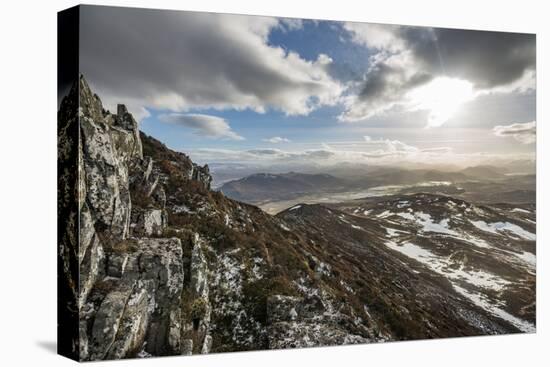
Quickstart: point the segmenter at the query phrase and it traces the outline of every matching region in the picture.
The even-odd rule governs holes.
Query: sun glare
[[[423,110],[428,110],[429,114],[427,127],[439,127],[455,115],[462,104],[472,99],[474,95],[472,84],[464,80],[445,77],[439,77],[429,83],[410,92],[409,97],[414,109]]]

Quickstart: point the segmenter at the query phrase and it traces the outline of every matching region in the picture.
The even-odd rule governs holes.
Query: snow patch
[[[455,291],[471,301],[479,307],[508,322],[524,332],[535,332],[536,328],[533,324],[512,315],[500,308],[495,304],[491,303],[487,296],[481,293],[467,290],[459,285],[457,281],[462,280],[477,287],[488,288],[498,291],[510,283],[502,278],[486,272],[480,271],[475,271],[467,272],[462,269],[454,269],[447,266],[451,264],[448,259],[437,256],[429,251],[411,243],[405,243],[400,246],[394,242],[389,241],[385,244],[390,248],[418,261],[427,266],[435,272],[448,278],[451,282]]]
[[[290,231],[290,229],[285,225],[281,223],[279,223],[279,225],[282,229],[286,231]]]
[[[465,297],[471,301],[479,307],[508,322],[524,332],[532,333],[536,332],[536,327],[532,324],[526,321],[516,317],[503,310],[495,305],[490,303],[483,295],[477,293],[471,292],[461,287],[455,285],[454,288],[457,292]]]
[[[536,255],[529,252],[523,252],[520,254],[516,253],[512,253],[516,256],[534,268],[535,266],[536,268]]]
[[[389,238],[394,237],[400,236],[400,234],[408,234],[408,232],[391,228],[386,227],[385,229]]]
[[[376,217],[381,218],[385,218],[392,215],[392,214],[394,214],[389,211],[387,210],[377,215],[376,216]]]
[[[405,242],[400,245],[392,241],[389,241],[385,244],[390,248],[399,252],[427,266],[433,271],[450,279],[457,281],[461,280],[480,288],[492,289],[497,291],[501,290],[510,283],[510,282],[495,275],[481,270],[464,270],[463,263],[458,269],[454,267],[455,263],[448,258],[439,256],[434,254],[428,250],[409,242]]]
[[[470,221],[475,227],[483,231],[499,235],[504,235],[508,232],[522,239],[534,241],[536,240],[536,235],[532,233],[527,231],[521,227],[515,224],[507,222],[502,222],[488,223],[484,221],[480,220],[478,221]]]
[[[172,209],[175,214],[186,213],[192,213],[192,212],[187,206],[183,205],[174,205],[172,208]]]
[[[421,212],[417,212],[413,214],[409,213],[395,213],[399,216],[410,221],[414,221],[422,227],[422,232],[432,232],[446,234],[455,236],[459,236],[459,233],[449,228],[449,219],[443,219],[439,222],[434,222],[430,215],[426,213]]]

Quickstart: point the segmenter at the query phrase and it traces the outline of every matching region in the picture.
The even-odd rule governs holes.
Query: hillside
[[[234,180],[226,183],[221,186],[220,191],[232,199],[254,203],[269,200],[283,200],[295,198],[306,194],[343,191],[349,188],[351,183],[345,180],[326,174],[307,174],[290,172],[282,174],[273,174],[261,173],[248,176],[238,180]]]
[[[209,168],[196,165],[184,154],[171,150],[153,138],[139,132],[137,122],[122,104],[115,115],[105,109],[82,76],[61,105],[59,120],[69,128],[79,121],[80,139],[76,146],[69,136],[60,137],[60,150],[76,148],[80,175],[75,209],[68,198],[64,211],[71,213],[78,209],[80,237],[76,240],[68,232],[60,237],[60,259],[62,296],[74,300],[80,337],[72,341],[79,360],[93,360],[330,345],[534,331],[534,239],[533,208],[518,208],[526,212],[478,206],[440,196],[421,196],[347,206],[296,205],[273,217],[256,207],[227,198],[222,192],[211,191]],[[341,182],[332,176],[289,174],[280,179],[298,191],[303,184],[331,188]],[[61,167],[70,167],[68,156],[60,155]],[[72,171],[66,170],[68,183]],[[260,175],[256,180],[271,180]]]

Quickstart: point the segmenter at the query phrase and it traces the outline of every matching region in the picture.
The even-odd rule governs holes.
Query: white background
[[[0,366],[24,365],[62,366],[74,363],[55,354],[56,320],[56,12],[77,3],[73,1],[3,1],[0,16],[0,88],[1,92],[0,137]],[[548,173],[542,167],[548,167],[549,139],[546,122],[549,100],[548,89],[549,41],[548,12],[544,7],[545,1],[479,1],[457,0],[451,1],[395,0],[335,0],[330,2],[287,0],[257,0],[123,1],[89,1],[89,3],[253,14],[326,19],[530,32],[537,32],[538,180],[537,257],[538,263],[537,334],[489,337],[482,337],[270,352],[253,352],[191,357],[179,357],[99,363],[93,365],[140,366],[285,366],[405,365],[410,366],[476,366],[484,364],[498,366],[539,366],[548,361],[544,340],[548,349],[550,331],[548,311],[548,252],[545,247],[548,236]]]

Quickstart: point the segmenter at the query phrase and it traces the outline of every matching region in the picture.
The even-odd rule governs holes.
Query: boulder
[[[138,216],[137,222],[134,227],[134,236],[157,236],[161,235],[163,231],[166,226],[167,222],[166,212],[161,209],[147,209],[140,212]]]
[[[107,294],[95,316],[91,334],[92,338],[90,348],[90,360],[100,360],[105,358],[115,340],[122,319],[124,315],[124,311],[129,297],[133,289],[133,284],[122,283],[118,288]]]
[[[154,302],[154,292],[155,286],[153,280],[142,281],[137,281],[131,294],[127,301],[125,309],[118,328],[118,334],[107,355],[108,359],[119,359],[137,354],[141,349],[144,342],[150,316],[150,309]]]

